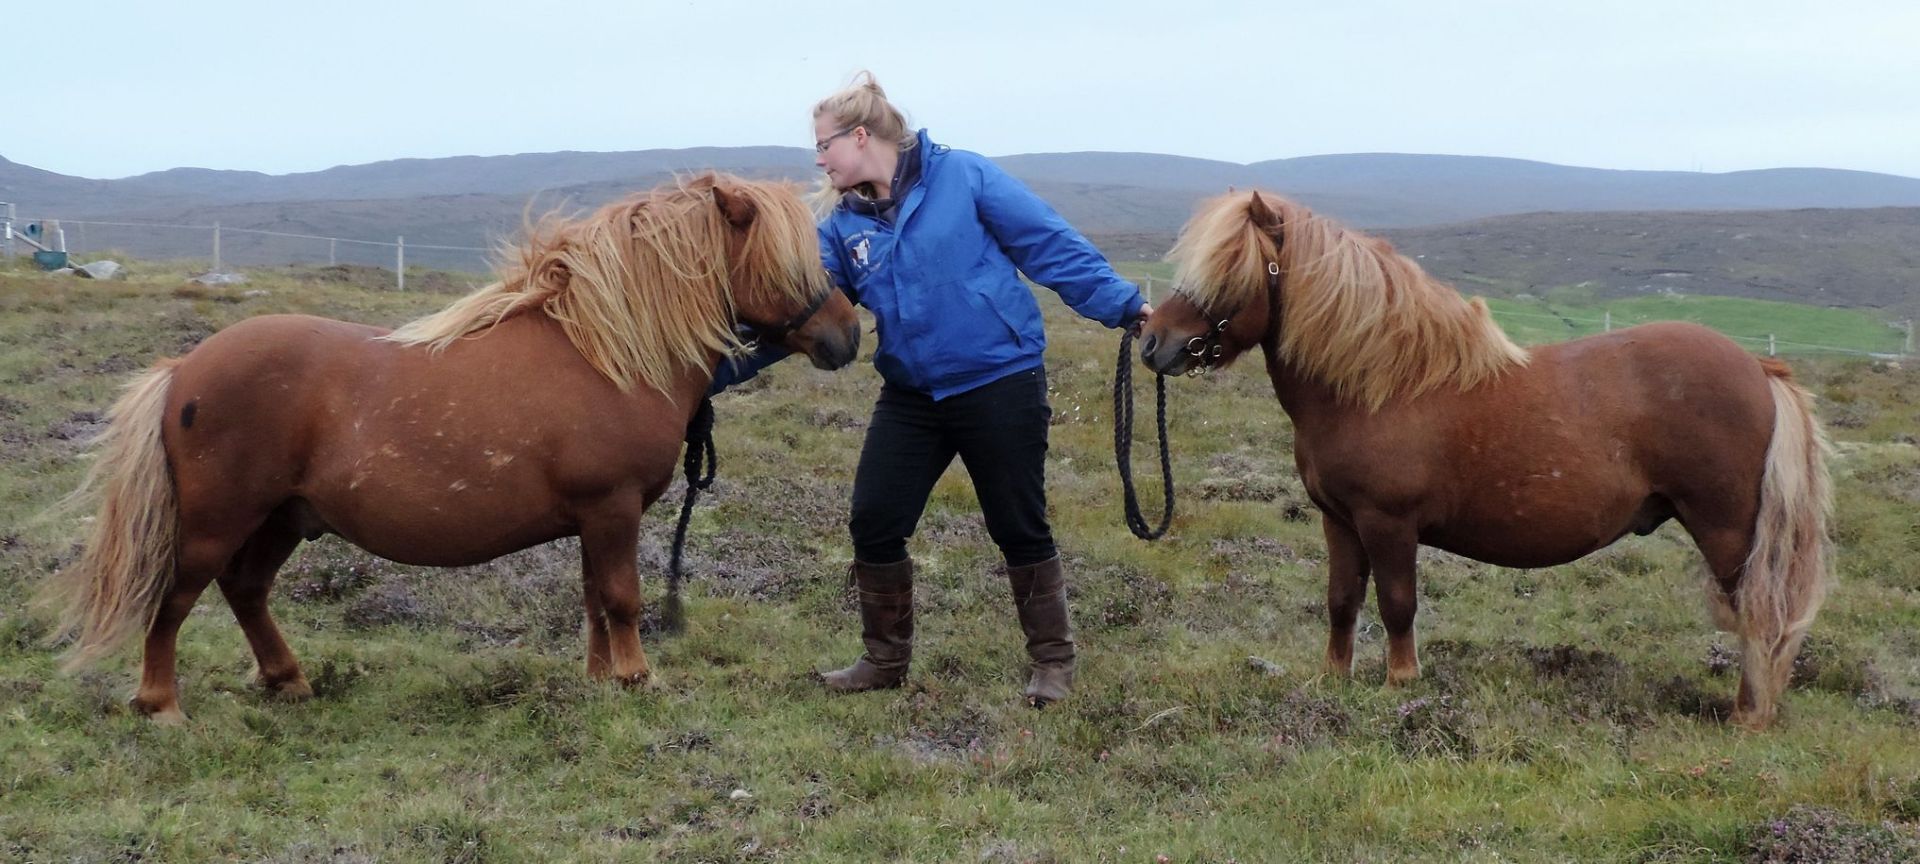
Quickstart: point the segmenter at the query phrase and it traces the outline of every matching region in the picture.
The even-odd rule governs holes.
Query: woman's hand
[[[1129,327],[1130,331],[1137,335],[1141,332],[1153,313],[1153,307],[1151,303],[1143,303],[1136,318],[1131,323]]]

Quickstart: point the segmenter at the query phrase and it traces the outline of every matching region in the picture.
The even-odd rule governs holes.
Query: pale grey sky
[[[1503,156],[1602,168],[1726,171],[1800,165],[1920,175],[1920,4],[1912,0],[1584,2],[1429,0],[1098,2],[742,2],[735,0],[408,3],[344,0],[316,3],[67,0],[62,3],[8,3],[1,43],[14,97],[0,119],[0,157],[60,173],[107,179],[184,165],[283,173],[406,157],[810,143],[810,105],[866,67],[936,140],[991,155],[1080,150],[1157,152],[1241,162],[1331,153],[1396,152]]]

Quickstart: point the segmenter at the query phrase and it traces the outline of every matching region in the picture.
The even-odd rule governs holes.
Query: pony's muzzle
[[[854,323],[843,328],[841,332],[826,335],[814,341],[813,350],[809,352],[809,356],[816,368],[829,371],[839,369],[851,363],[858,355],[860,336],[858,324]]]

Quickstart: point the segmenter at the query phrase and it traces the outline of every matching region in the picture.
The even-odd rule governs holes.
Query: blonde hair
[[[704,362],[709,352],[729,356],[742,352],[745,346],[733,330],[736,286],[731,284],[730,265],[763,278],[739,289],[747,299],[797,305],[828,291],[813,225],[794,185],[709,172],[618,201],[581,220],[550,219],[532,229],[529,238],[501,268],[500,279],[436,313],[410,322],[384,338],[397,343],[443,350],[457,340],[482,334],[510,316],[537,311],[558,322],[587,362],[624,391],[638,385],[667,394],[679,369]],[[737,261],[728,261],[727,226],[715,194],[743,197],[756,214]]]
[[[1390,398],[1411,398],[1445,384],[1466,391],[1528,361],[1530,356],[1494,323],[1482,299],[1466,299],[1381,240],[1350,230],[1282,197],[1260,192],[1260,202],[1280,221],[1281,244],[1253,219],[1254,192],[1237,192],[1206,201],[1186,226],[1167,258],[1176,263],[1175,289],[1199,308],[1215,312],[1238,308],[1265,298],[1268,262],[1278,263],[1284,273],[1280,352],[1283,358],[1334,389],[1339,398],[1375,411]]]
[[[875,139],[895,141],[903,153],[913,148],[918,142],[905,114],[889,101],[884,91],[870,71],[862,70],[854,75],[847,86],[815,104],[812,113],[813,118],[831,117],[837,127],[845,129],[861,126]],[[840,203],[846,192],[834,188],[824,176],[818,188],[808,197],[816,216],[823,218]],[[873,197],[875,191],[870,184],[862,184],[854,189],[866,197]]]

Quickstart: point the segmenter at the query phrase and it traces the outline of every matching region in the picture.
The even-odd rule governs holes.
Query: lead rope
[[[1151,541],[1164,535],[1170,524],[1174,508],[1174,489],[1167,436],[1166,407],[1166,375],[1156,373],[1156,405],[1159,452],[1164,498],[1163,513],[1157,527],[1149,528],[1139,503],[1133,481],[1131,466],[1131,450],[1134,416],[1131,353],[1135,333],[1130,328],[1122,331],[1114,384],[1115,455],[1123,489],[1125,518],[1128,528],[1136,537]]]
[[[680,594],[683,552],[692,510],[699,492],[712,486],[717,469],[717,454],[712,435],[715,419],[711,398],[704,398],[686,427],[683,466],[686,479],[686,490],[675,531],[668,575],[668,589],[663,616],[663,629],[670,633],[683,633],[685,624],[684,608]]]

